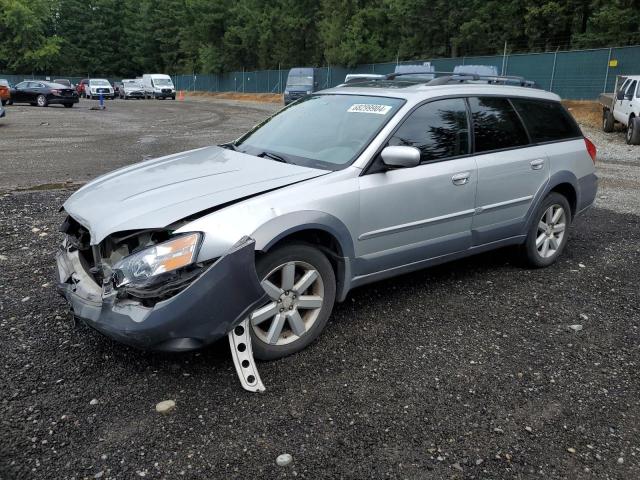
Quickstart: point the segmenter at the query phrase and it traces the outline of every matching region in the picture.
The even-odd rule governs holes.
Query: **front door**
[[[421,164],[413,168],[389,169],[361,176],[359,180],[360,194],[360,221],[357,245],[357,259],[354,265],[355,275],[367,275],[468,249],[471,244],[470,230],[474,208],[477,179],[476,163],[470,152],[468,119],[465,99],[456,98],[433,101],[420,106],[409,115],[389,140],[388,145],[416,146],[421,152]]]
[[[616,98],[616,104],[614,110],[614,119],[624,124],[627,124],[628,118],[633,108],[634,94],[638,83],[636,80],[630,81],[629,79],[623,86],[621,90],[622,94]]]

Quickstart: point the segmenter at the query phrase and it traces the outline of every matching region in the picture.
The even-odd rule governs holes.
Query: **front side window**
[[[393,117],[405,100],[394,98],[351,95],[311,95],[292,104],[265,121],[241,138],[234,146],[237,150],[254,155],[276,154],[287,162],[322,169],[337,170],[348,166],[364,148],[368,145],[383,126]]]
[[[396,146],[412,146],[418,148],[421,152],[421,162],[435,161],[467,154],[469,153],[469,131],[466,105],[464,99],[454,98],[434,101],[421,106],[411,113],[389,141],[389,145]]]
[[[475,149],[477,153],[523,146],[528,144],[529,140],[525,129],[508,99],[497,97],[471,97],[469,100],[473,121]]]
[[[629,86],[626,91],[626,96],[627,96],[632,98],[635,92],[637,84],[637,81],[634,80]]]
[[[556,141],[580,137],[583,136],[574,120],[562,105],[558,102],[518,98],[512,98],[511,101],[522,118],[531,137],[534,142],[543,142]]]

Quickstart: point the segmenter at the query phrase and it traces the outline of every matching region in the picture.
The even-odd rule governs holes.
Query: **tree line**
[[[271,69],[298,66],[344,65],[425,58],[501,54],[506,43],[509,53],[518,52],[640,44],[640,0],[234,0],[0,0],[0,73],[45,73],[83,76],[89,74],[129,76],[144,72],[185,73],[214,73],[244,69]]]

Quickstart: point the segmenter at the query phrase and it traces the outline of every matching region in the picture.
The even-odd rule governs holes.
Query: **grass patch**
[[[585,125],[595,128],[601,128],[602,124],[602,107],[598,102],[583,100],[566,100],[562,102],[579,123]]]
[[[234,100],[255,102],[264,103],[282,103],[283,99],[282,94],[262,93],[223,92],[201,92],[197,91],[193,92],[185,92],[185,98],[191,97],[210,98],[217,99]]]

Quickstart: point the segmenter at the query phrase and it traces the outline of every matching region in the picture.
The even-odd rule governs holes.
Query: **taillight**
[[[585,137],[584,139],[586,146],[587,151],[589,155],[594,163],[595,164],[597,152],[596,146],[594,145],[592,141]]]

